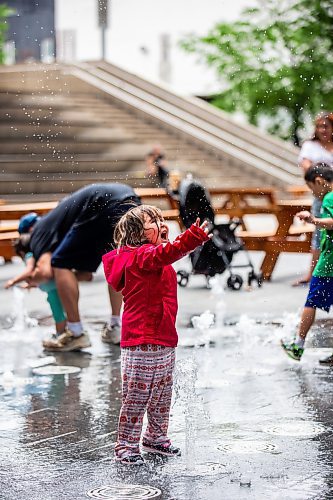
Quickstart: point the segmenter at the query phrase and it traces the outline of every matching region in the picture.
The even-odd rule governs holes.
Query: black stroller
[[[240,275],[232,273],[234,268],[250,268],[247,282],[250,287],[254,280],[260,288],[262,284],[262,273],[254,273],[254,268],[247,252],[247,264],[234,266],[231,263],[234,254],[241,250],[244,250],[244,245],[240,238],[235,235],[235,231],[241,222],[232,219],[229,223],[216,225],[214,222],[214,212],[208,194],[203,186],[199,182],[192,179],[184,179],[179,186],[179,198],[180,216],[186,228],[190,227],[193,222],[199,217],[201,221],[208,220],[211,224],[212,239],[202,246],[193,251],[190,255],[193,274],[203,274],[206,278],[209,287],[209,279],[217,274],[221,274],[227,269],[230,275],[227,280],[227,286],[234,290],[239,290],[243,284],[243,279]],[[177,280],[179,285],[184,287],[188,284],[190,273],[184,270],[177,271]]]

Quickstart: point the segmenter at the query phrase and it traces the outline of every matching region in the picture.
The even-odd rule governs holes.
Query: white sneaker
[[[105,343],[111,344],[118,345],[120,344],[121,332],[121,326],[119,325],[114,325],[111,327],[106,323],[105,323],[102,329],[101,336],[102,341]]]
[[[52,336],[51,339],[45,340],[43,342],[43,346],[45,350],[55,352],[62,352],[75,351],[83,349],[91,346],[90,340],[88,335],[84,332],[79,336],[74,336],[72,332],[67,328],[66,328],[64,332],[57,336]]]

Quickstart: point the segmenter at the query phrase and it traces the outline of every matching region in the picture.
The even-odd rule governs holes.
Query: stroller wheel
[[[177,283],[182,287],[186,287],[188,283],[189,279],[189,273],[183,270],[181,270],[177,272]]]
[[[242,287],[243,283],[243,279],[240,275],[234,274],[233,274],[228,278],[227,283],[228,288],[230,288],[234,290],[238,290]]]

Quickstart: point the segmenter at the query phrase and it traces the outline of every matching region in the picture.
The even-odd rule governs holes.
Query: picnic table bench
[[[282,200],[277,203],[274,213],[278,223],[276,231],[268,232],[240,231],[239,235],[243,240],[248,250],[255,250],[264,251],[265,255],[261,265],[261,269],[264,279],[270,280],[280,254],[284,252],[303,253],[310,253],[312,233],[314,228],[314,225],[301,223],[297,225],[294,224],[294,219],[297,213],[303,210],[309,210],[312,204],[311,200]]]

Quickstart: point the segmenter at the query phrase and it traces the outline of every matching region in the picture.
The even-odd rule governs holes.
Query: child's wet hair
[[[115,243],[118,247],[125,246],[137,247],[149,242],[148,241],[145,236],[144,229],[144,224],[145,220],[143,216],[147,215],[152,220],[159,220],[163,221],[163,216],[161,210],[156,207],[148,205],[140,205],[131,209],[123,215],[116,225],[114,233],[114,239]]]
[[[305,173],[304,178],[306,182],[311,182],[313,183],[317,177],[321,177],[322,178],[328,182],[332,183],[333,181],[333,167],[325,163],[321,162],[320,162],[308,168],[308,169]]]
[[[21,257],[25,255],[29,252],[31,251],[30,244],[31,234],[29,233],[23,233],[18,238],[14,240],[13,244],[16,254]]]

